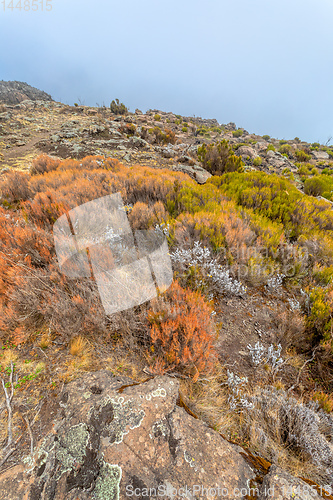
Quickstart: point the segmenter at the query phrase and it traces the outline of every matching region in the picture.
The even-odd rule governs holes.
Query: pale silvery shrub
[[[161,224],[156,224],[154,229],[155,229],[156,232],[163,234],[167,237],[169,236],[170,226],[170,225],[171,224],[162,222]]]
[[[289,305],[291,310],[293,311],[298,310],[301,308],[299,301],[295,299],[290,299],[288,298]]]
[[[279,293],[281,292],[281,288],[283,283],[283,278],[286,276],[283,274],[279,274],[279,273],[274,276],[271,277],[267,280],[266,289],[271,292],[275,292]]]
[[[262,358],[265,352],[265,349],[262,344],[258,341],[253,348],[250,344],[246,347],[249,349],[252,359],[252,361],[255,366],[259,365],[262,361]]]
[[[238,281],[230,276],[229,270],[225,269],[212,257],[209,249],[202,246],[200,242],[196,241],[192,249],[178,249],[170,254],[171,260],[178,263],[185,268],[193,266],[197,266],[205,270],[206,276],[213,284],[219,292],[225,292],[237,295],[244,295],[246,292],[246,288]]]
[[[279,366],[283,363],[283,358],[280,356],[282,348],[281,344],[278,344],[276,350],[272,344],[266,350],[262,344],[258,341],[253,348],[249,343],[247,347],[250,353],[252,359],[252,363],[257,366],[265,360],[266,362],[271,364],[273,370],[278,370]]]
[[[245,408],[250,409],[254,408],[253,403],[249,401],[242,393],[244,387],[248,382],[248,377],[240,377],[232,372],[227,371],[228,377],[227,384],[231,392],[230,396],[229,396],[228,400],[230,407],[230,409],[234,410],[238,409],[240,410]]]

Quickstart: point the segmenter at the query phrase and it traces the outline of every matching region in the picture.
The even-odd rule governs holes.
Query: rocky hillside
[[[14,105],[26,100],[37,101],[52,101],[51,96],[45,92],[42,91],[23,82],[13,81],[0,81],[0,103],[2,102],[9,105]]]
[[[23,100],[0,105],[0,499],[123,499],[136,489],[135,498],[154,498],[153,488],[166,492],[163,498],[182,498],[180,488],[200,486],[186,498],[218,498],[243,499],[333,498],[333,321],[333,226],[332,197],[333,149],[330,145],[310,144],[296,138],[286,141],[248,133],[233,123],[219,124],[216,120],[182,116],[157,110],[130,112],[116,101],[110,108],[69,105],[25,95]],[[175,280],[162,296],[111,316],[106,316],[95,281],[91,277],[72,279],[61,272],[55,251],[53,228],[56,220],[78,206],[120,191],[131,230],[149,229],[166,237]]]

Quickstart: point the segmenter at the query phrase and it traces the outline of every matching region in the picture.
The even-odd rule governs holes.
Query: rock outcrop
[[[202,422],[193,418],[176,404],[178,396],[178,381],[169,377],[157,377],[139,385],[125,377],[116,377],[106,370],[87,374],[83,378],[70,383],[63,392],[60,399],[61,410],[52,430],[25,460],[25,467],[19,466],[0,478],[0,500],[39,500],[90,499],[111,500],[135,495],[135,498],[154,497],[154,491],[165,493],[164,498],[182,498],[183,487],[195,493],[197,498],[213,498],[214,489],[224,489],[224,498],[233,499],[235,492],[246,487],[255,477],[255,473],[238,451],[217,433]]]
[[[45,92],[31,86],[24,82],[12,81],[0,81],[0,102],[11,105],[19,104],[21,102],[26,100],[37,101],[37,100],[44,101],[52,101],[52,97]]]
[[[318,499],[319,495],[300,479],[294,478],[276,466],[271,466],[262,483],[254,461],[248,460],[243,449],[227,441],[203,422],[190,415],[178,404],[179,398],[178,380],[166,376],[156,377],[140,384],[134,383],[130,378],[114,376],[110,371],[102,371],[89,373],[67,385],[60,396],[59,412],[52,429],[37,446],[33,453],[23,459],[23,464],[11,468],[0,476],[0,500],[116,500],[130,497],[141,498],[204,499],[223,498],[231,500],[236,498],[283,499],[299,498]],[[296,494],[300,491],[309,491],[309,497]]]

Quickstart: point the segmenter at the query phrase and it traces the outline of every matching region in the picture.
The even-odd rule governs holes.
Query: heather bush
[[[136,130],[136,126],[132,123],[126,123],[120,126],[119,130],[122,134],[126,134],[127,136],[131,136],[135,135]]]
[[[285,154],[289,157],[293,156],[292,155],[292,149],[291,145],[287,144],[282,144],[278,150],[281,154]]]
[[[309,195],[314,196],[322,196],[328,199],[332,198],[333,185],[333,181],[331,177],[327,175],[323,174],[322,175],[313,177],[305,180],[304,187],[304,192]]]
[[[154,127],[152,130],[153,142],[157,144],[163,144],[165,145],[169,143],[174,144],[176,143],[176,136],[174,132],[170,129],[169,128],[165,128],[164,133],[160,127]]]
[[[294,153],[295,156],[299,162],[306,162],[310,160],[311,159],[311,155],[307,154],[304,150],[296,150]]]
[[[151,345],[149,354],[151,370],[156,373],[165,373],[176,370],[191,375],[196,380],[200,373],[211,369],[215,358],[214,341],[216,337],[216,329],[212,315],[213,310],[210,304],[197,292],[190,291],[182,288],[176,280],[164,294],[153,300],[147,316],[150,327],[149,334]]]
[[[0,203],[6,206],[22,201],[29,199],[32,195],[29,185],[29,175],[25,173],[17,171],[10,171],[0,178]]]
[[[228,141],[224,139],[218,143],[212,143],[208,145],[204,144],[199,147],[197,152],[199,160],[201,161],[204,168],[214,175],[220,175],[225,172],[241,171],[243,168],[243,163],[240,157],[236,156],[230,146]]]
[[[254,158],[253,161],[253,166],[257,167],[258,166],[262,165],[262,161],[263,161],[261,157],[257,156],[259,157]]]
[[[321,410],[318,403],[310,402],[305,404],[288,395],[285,391],[269,387],[257,389],[255,393],[249,400],[254,406],[247,413],[246,424],[243,428],[248,437],[257,448],[271,461],[278,464],[291,466],[297,457],[303,459],[303,466],[311,470],[310,463],[312,464],[312,476],[315,476],[318,482],[325,482],[333,487],[333,451],[330,443],[333,435],[333,420],[332,416]]]
[[[119,99],[115,99],[114,101],[113,99],[110,105],[110,109],[112,113],[122,115],[126,114],[128,111],[127,107],[122,103],[119,102]]]
[[[30,170],[31,175],[43,174],[44,173],[52,171],[57,169],[60,163],[60,159],[54,159],[44,154],[37,157],[37,158],[33,160],[31,169]]]
[[[242,129],[238,129],[232,132],[233,137],[236,137],[237,138],[242,136],[243,135],[243,131]]]

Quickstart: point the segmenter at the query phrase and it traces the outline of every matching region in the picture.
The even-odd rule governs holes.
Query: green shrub
[[[201,136],[205,136],[210,137],[209,129],[208,128],[204,126],[200,126],[197,130],[196,134]]]
[[[239,128],[238,130],[232,132],[233,137],[236,137],[237,138],[242,136],[243,134],[243,130]]]
[[[312,157],[303,150],[296,150],[294,154],[299,162],[306,162],[310,160],[311,158]]]
[[[261,137],[266,141],[270,140],[270,136],[266,134]]]
[[[258,157],[254,158],[253,162],[253,166],[257,166],[256,167],[261,165],[263,160],[262,159],[259,155]]]
[[[304,186],[304,192],[309,195],[314,196],[324,196],[325,198],[332,199],[333,181],[332,177],[324,174],[319,175],[315,175],[314,177],[306,179]]]
[[[289,142],[283,139],[279,141],[280,146],[281,145],[284,145],[288,143]]]
[[[243,170],[243,163],[240,157],[236,156],[230,146],[228,141],[225,139],[218,143],[212,143],[208,145],[204,144],[198,148],[198,158],[202,163],[204,168],[214,175],[220,175],[226,172],[234,172]]]
[[[282,154],[286,154],[288,157],[292,155],[292,148],[289,144],[285,144],[281,146],[280,147],[278,151]]]
[[[266,152],[271,151],[269,150],[274,151],[276,150],[273,144],[269,144],[266,150]]]
[[[302,176],[306,176],[310,175],[310,171],[308,167],[305,165],[303,165],[298,168],[298,174]]]
[[[128,112],[128,108],[122,103],[119,103],[119,99],[115,99],[117,100],[113,100],[110,105],[110,109],[112,113],[117,114],[123,115],[127,113]]]
[[[188,130],[188,129],[185,125],[182,129],[182,132],[186,133]]]
[[[176,140],[176,138],[175,133],[171,130],[167,128],[163,132],[161,128],[159,127],[153,127],[155,128],[149,130],[150,133],[154,135],[154,142],[158,144],[169,144],[167,143],[175,144]]]
[[[159,114],[155,114],[154,116],[154,120],[156,121],[160,121],[161,120],[161,116]]]

